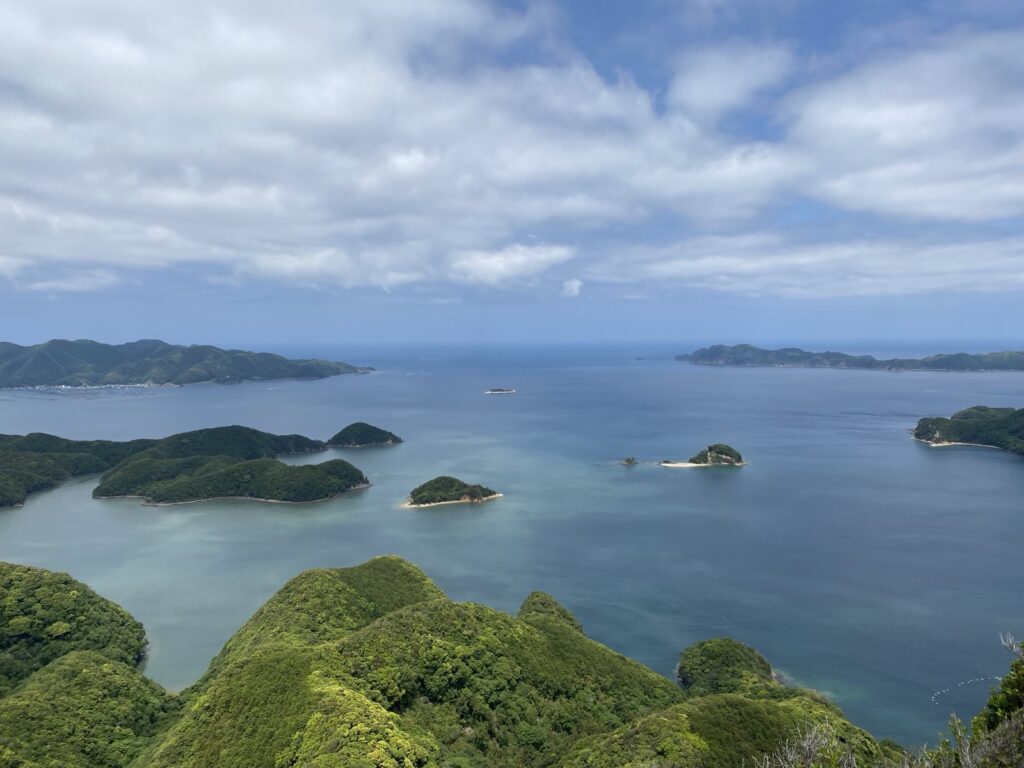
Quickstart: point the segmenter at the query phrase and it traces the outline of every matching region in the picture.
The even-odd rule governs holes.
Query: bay
[[[145,624],[151,643],[146,672],[173,690],[192,684],[231,634],[281,585],[304,568],[353,565],[377,554],[396,553],[420,565],[453,599],[477,601],[512,613],[531,590],[549,591],[578,616],[590,636],[670,676],[680,649],[700,639],[726,634],[755,646],[794,682],[825,691],[859,726],[909,745],[935,741],[952,710],[972,716],[1010,659],[997,640],[1000,630],[1024,631],[1024,587],[1018,578],[1023,540],[1024,459],[1000,451],[955,447],[936,449],[911,441],[907,431],[923,415],[946,415],[969,405],[1022,406],[1024,374],[707,368],[671,362],[672,348],[587,347],[338,348],[299,351],[376,366],[378,373],[321,380],[105,390],[0,392],[0,432],[44,431],[72,438],[131,439],[232,423],[325,439],[350,421],[363,420],[396,432],[408,441],[395,448],[344,450],[286,459],[299,464],[343,456],[366,472],[374,486],[322,504],[295,506],[232,501],[149,508],[134,500],[93,500],[94,477],[32,496],[23,508],[0,511],[0,559],[67,571],[125,607]],[[441,473],[494,487],[506,496],[488,504],[412,510],[399,506],[412,487]],[[688,457],[712,441],[730,443],[750,462],[743,469],[664,469],[655,460]],[[515,396],[484,396],[485,388],[515,386]],[[626,455],[649,461],[630,468],[616,462]]]

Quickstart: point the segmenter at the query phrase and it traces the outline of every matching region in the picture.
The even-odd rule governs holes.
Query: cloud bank
[[[629,283],[788,295],[884,294],[939,289],[1020,288],[1024,271],[1020,233],[1024,209],[1024,52],[1020,29],[993,31],[977,27],[926,36],[863,61],[823,63],[791,41],[761,42],[731,38],[671,53],[662,84],[641,86],[625,68],[608,75],[568,43],[556,18],[542,5],[515,10],[481,0],[354,0],[343,7],[317,0],[154,4],[41,1],[0,6],[0,277],[28,290],[100,290],[184,264],[200,279],[286,282],[309,287],[528,290],[547,285],[569,297],[580,296],[581,278],[609,289]],[[728,2],[696,3],[717,19]]]

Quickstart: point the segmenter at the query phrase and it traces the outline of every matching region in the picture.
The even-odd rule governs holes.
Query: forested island
[[[699,349],[692,353],[675,356],[677,361],[699,365],[743,367],[795,367],[857,369],[891,371],[1024,371],[1024,351],[1006,351],[978,354],[959,353],[951,354],[940,354],[922,358],[910,358],[878,359],[869,355],[851,355],[834,352],[810,352],[798,348],[766,349],[747,344],[733,345],[715,345]]]
[[[182,385],[206,382],[235,383],[250,380],[289,379],[319,379],[342,374],[372,371],[345,363],[313,359],[293,360],[275,354],[222,349],[207,345],[173,345],[157,340],[141,340],[119,345],[110,345],[88,340],[53,340],[33,346],[23,346],[0,341],[0,388],[116,386],[137,385]]]
[[[414,507],[423,507],[443,504],[466,503],[477,503],[497,498],[502,494],[484,486],[476,484],[469,484],[450,476],[440,476],[417,487],[411,491],[408,504]]]
[[[344,428],[328,440],[328,445],[334,447],[353,448],[396,445],[403,442],[399,436],[393,433],[363,422],[356,422]]]
[[[0,435],[0,507],[21,504],[29,493],[52,488],[73,476],[103,473],[93,495],[98,498],[139,497],[152,504],[180,503],[218,498],[248,498],[265,501],[302,502],[320,501],[368,484],[365,475],[349,463],[340,459],[310,465],[292,466],[277,460],[277,456],[327,450],[324,442],[299,435],[276,435],[237,425],[189,431],[164,438],[127,441],[76,441],[36,432],[25,436]]]
[[[743,466],[745,462],[740,452],[726,444],[719,443],[710,445],[685,461],[672,460],[670,459],[661,461],[660,465],[668,467],[713,467],[717,466],[730,467]]]
[[[920,419],[913,433],[916,439],[936,446],[956,444],[965,444],[999,448],[1024,455],[1024,409],[996,408],[985,406],[975,406],[955,413],[950,418],[934,417]]]
[[[573,615],[548,594],[532,593],[514,617],[478,604],[452,602],[416,567],[396,557],[379,557],[353,568],[315,569],[299,574],[267,601],[227,643],[199,682],[177,695],[146,679],[138,666],[145,643],[142,627],[121,609],[67,575],[0,562],[0,675],[0,765],[12,768],[482,768],[712,768],[813,766],[817,768],[1002,768],[1024,764],[1024,659],[1016,659],[960,741],[915,756],[854,726],[823,694],[778,683],[769,663],[750,647],[722,638],[697,643],[681,653],[675,682],[587,638]]]

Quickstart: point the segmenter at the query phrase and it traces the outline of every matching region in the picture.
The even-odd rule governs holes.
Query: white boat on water
[[[492,388],[485,391],[485,394],[490,395],[500,395],[515,394],[516,390],[513,388]]]

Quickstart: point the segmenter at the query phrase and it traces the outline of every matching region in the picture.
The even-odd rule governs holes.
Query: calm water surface
[[[22,509],[0,510],[0,558],[69,572],[127,608],[146,625],[151,644],[147,673],[174,690],[194,682],[225,641],[269,595],[303,568],[356,564],[378,553],[397,553],[419,564],[453,599],[477,601],[511,612],[535,588],[552,593],[577,615],[591,636],[669,676],[681,648],[703,638],[728,634],[758,648],[794,681],[828,692],[855,722],[876,734],[911,744],[933,741],[953,709],[968,717],[980,707],[991,682],[959,683],[1002,673],[1010,660],[996,638],[1001,629],[1024,633],[1024,587],[1018,579],[1024,538],[1024,460],[999,451],[965,448],[932,449],[912,441],[906,432],[922,415],[943,415],[972,404],[1023,405],[1024,374],[888,373],[828,370],[703,368],[670,362],[670,350],[591,349],[308,351],[379,367],[378,374],[322,380],[77,393],[0,392],[0,433],[44,431],[74,438],[129,439],[231,423],[325,439],[350,421],[364,420],[398,432],[408,441],[397,448],[335,451],[296,459],[297,463],[344,456],[368,473],[374,487],[330,502],[298,506],[223,501],[156,509],[131,500],[92,500],[93,477],[32,497]],[[489,485],[507,495],[487,505],[412,511],[398,506],[412,487],[442,472]],[[685,458],[711,441],[739,447],[751,464],[741,470],[688,470],[616,464],[626,454],[645,459]],[[515,397],[486,397],[483,389],[514,385]],[[932,703],[935,690],[953,689]]]

